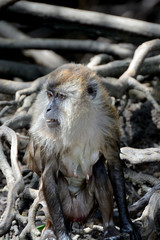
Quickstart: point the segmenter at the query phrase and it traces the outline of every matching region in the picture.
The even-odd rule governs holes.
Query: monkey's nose
[[[48,112],[52,109],[50,108],[49,108],[45,111]]]

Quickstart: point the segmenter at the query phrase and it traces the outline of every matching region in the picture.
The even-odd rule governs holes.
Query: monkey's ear
[[[93,81],[94,82],[90,81],[87,87],[87,91],[88,95],[90,95],[92,98],[93,99],[96,97],[97,93],[97,82]]]

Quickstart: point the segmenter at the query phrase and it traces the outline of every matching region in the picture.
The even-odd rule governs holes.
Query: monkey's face
[[[49,102],[46,109],[45,110],[44,117],[45,115],[46,122],[49,128],[55,128],[59,127],[60,123],[60,104],[61,106],[67,97],[64,93],[59,93],[61,92],[56,91],[56,89],[52,89],[48,88],[47,90],[47,94]]]
[[[59,68],[55,71],[51,73],[48,79],[46,87],[46,93],[48,100],[48,104],[45,110],[44,115],[46,123],[48,128],[53,129],[61,129],[64,131],[62,132],[78,127],[81,121],[81,127],[84,124],[83,119],[86,121],[89,121],[89,116],[93,109],[95,102],[94,102],[98,94],[98,82],[99,80],[95,73],[91,72],[88,68],[81,65],[68,64]]]

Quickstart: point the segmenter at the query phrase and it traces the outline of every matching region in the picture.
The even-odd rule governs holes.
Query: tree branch
[[[55,6],[47,4],[29,2],[27,1],[21,1],[16,3],[12,6],[8,7],[9,10],[13,12],[36,17],[39,17],[47,22],[47,18],[50,24],[52,24],[56,21],[56,26],[58,25],[58,21],[62,23],[71,23],[69,24],[63,24],[63,28],[69,27],[71,29],[80,29],[86,30],[98,35],[105,36],[110,36],[115,37],[119,36],[122,40],[133,42],[136,40],[140,43],[140,42],[151,39],[160,37],[160,28],[159,24],[148,23],[148,22],[132,19],[100,13],[89,11],[75,9],[64,7]],[[116,29],[116,34],[114,33]]]
[[[0,49],[42,49],[57,50],[69,52],[73,51],[77,52],[81,52],[102,53],[106,53],[117,56],[121,58],[124,58],[133,56],[133,50],[121,47],[117,44],[113,44],[105,42],[96,41],[90,40],[86,40],[58,39],[43,39],[39,38],[29,39],[21,39],[17,40],[11,39],[6,39],[0,38]]]
[[[16,133],[11,129],[5,126],[1,126],[0,129],[0,136],[5,135],[10,142],[11,140],[11,148],[10,153],[11,163],[11,167],[13,174],[14,178],[15,179],[11,178],[13,183],[9,184],[11,180],[10,179],[8,183],[7,184],[9,188],[8,191],[8,198],[7,196],[8,201],[7,206],[3,214],[3,216],[2,220],[0,224],[0,236],[3,236],[8,231],[11,226],[11,224],[16,214],[15,207],[15,202],[20,192],[22,192],[24,188],[24,183],[18,163],[17,158],[17,150],[18,150],[17,146],[18,146]],[[6,173],[4,170],[3,173]],[[7,175],[6,178],[7,179],[8,179]],[[11,173],[10,176],[12,177]]]
[[[151,162],[160,161],[160,148],[153,148],[137,149],[128,147],[124,147],[122,148],[121,149],[120,157],[122,160],[126,160],[128,161],[132,164],[140,164],[146,162]]]

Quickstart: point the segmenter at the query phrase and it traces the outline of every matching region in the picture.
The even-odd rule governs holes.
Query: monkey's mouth
[[[53,128],[58,127],[60,124],[58,120],[59,119],[50,119],[46,120],[46,122],[48,126],[48,127]]]

